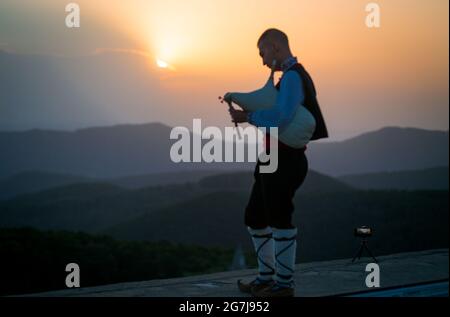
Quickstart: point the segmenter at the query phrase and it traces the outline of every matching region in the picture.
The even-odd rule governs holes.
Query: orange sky
[[[342,134],[373,129],[387,125],[414,126],[432,129],[448,129],[448,0],[394,0],[374,1],[381,6],[381,29],[368,29],[365,24],[365,5],[371,1],[351,0],[282,1],[243,0],[166,0],[162,1],[142,0],[80,0],[83,33],[75,35],[58,26],[64,17],[64,6],[68,1],[44,0],[31,4],[26,0],[6,0],[0,6],[0,11],[23,17],[10,24],[22,22],[21,26],[9,32],[0,26],[0,45],[13,51],[24,53],[72,55],[89,54],[100,48],[148,53],[149,71],[154,71],[156,59],[167,62],[172,69],[158,72],[163,88],[179,97],[180,105],[187,97],[192,103],[192,114],[208,118],[213,125],[223,123],[225,114],[208,105],[225,91],[252,90],[262,84],[268,75],[268,70],[262,66],[256,46],[259,35],[268,27],[278,27],[288,34],[293,52],[310,72],[315,80],[323,110],[331,130]],[[191,118],[187,113],[184,122]]]

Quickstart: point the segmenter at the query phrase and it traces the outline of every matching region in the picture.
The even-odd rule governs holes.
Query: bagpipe
[[[269,109],[275,106],[277,99],[279,93],[274,84],[274,76],[276,61],[274,60],[272,64],[270,75],[265,85],[260,89],[250,92],[245,93],[241,92],[233,92],[225,94],[222,101],[226,101],[231,108],[233,107],[232,103],[234,103],[245,111],[250,112]],[[309,110],[305,108],[302,104],[299,104],[293,118],[278,136],[278,139],[285,144],[294,148],[302,148],[309,142],[312,137],[316,127],[316,120]],[[237,128],[237,123],[234,124]]]

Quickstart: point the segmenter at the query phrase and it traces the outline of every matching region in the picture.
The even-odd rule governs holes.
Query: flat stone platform
[[[240,293],[236,285],[237,279],[250,280],[255,276],[256,269],[250,269],[179,278],[122,283],[92,287],[85,287],[25,295],[25,296],[64,297],[215,297],[247,297],[248,295]],[[365,271],[366,265],[372,260],[368,258],[360,258],[362,259],[351,264],[351,259],[338,260],[297,264],[295,277],[296,285],[296,296],[303,297],[338,296],[345,294],[370,290],[365,285],[366,276],[370,273]],[[378,257],[380,272],[380,286],[377,290],[389,288],[449,279],[449,268],[448,249],[438,249],[416,252],[402,253]]]

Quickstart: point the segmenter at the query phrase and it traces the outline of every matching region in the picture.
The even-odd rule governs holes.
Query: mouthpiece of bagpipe
[[[233,102],[246,111],[253,112],[258,110],[269,109],[275,106],[278,94],[278,91],[275,87],[274,82],[274,75],[276,64],[276,60],[274,60],[272,64],[270,75],[265,85],[259,89],[248,93],[234,92],[227,94],[223,99],[230,103]],[[313,135],[316,126],[316,122],[314,116],[304,106],[300,104],[293,118],[278,136],[279,140],[288,145],[295,148],[302,148],[307,144]]]
[[[219,99],[222,104],[224,101],[227,102],[229,109],[234,109],[231,99],[229,98],[229,94],[228,94],[223,97],[219,96]],[[238,138],[239,139],[241,139],[241,136],[237,121],[236,123],[235,121],[234,124],[235,125]]]

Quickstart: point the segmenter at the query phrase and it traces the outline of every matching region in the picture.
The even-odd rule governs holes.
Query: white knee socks
[[[248,230],[252,237],[253,242],[255,249],[257,257],[259,274],[258,278],[261,280],[272,280],[274,276],[275,272],[274,241],[272,237],[272,230],[269,226],[263,229],[253,229],[248,226]]]
[[[276,271],[276,282],[282,286],[292,287],[293,281],[293,276],[295,268],[296,249],[297,243],[296,244],[297,228],[289,229],[279,229],[273,228],[273,234],[275,249]]]

